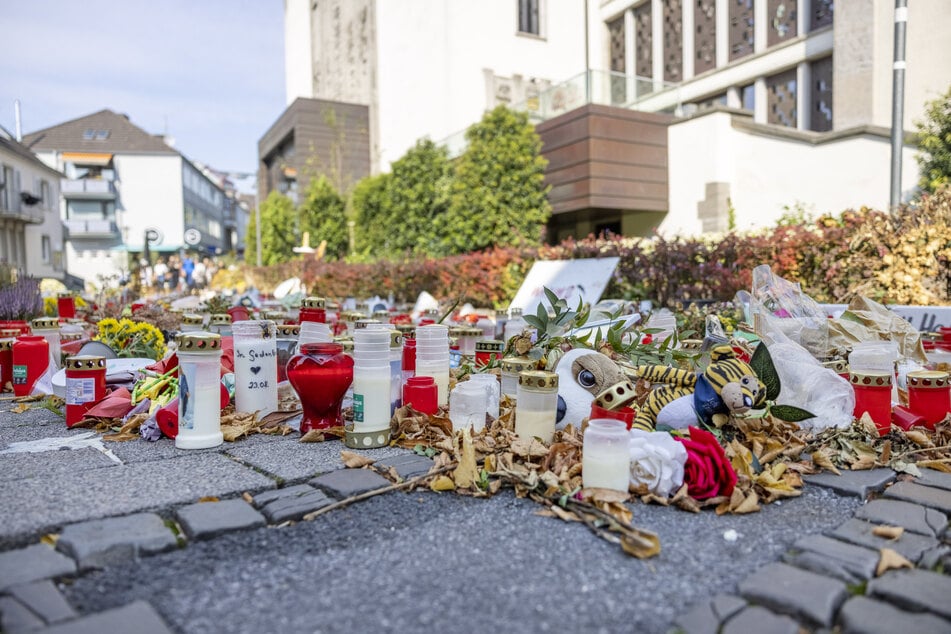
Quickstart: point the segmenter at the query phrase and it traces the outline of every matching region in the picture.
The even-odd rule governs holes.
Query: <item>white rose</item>
[[[650,492],[662,497],[668,497],[683,484],[684,474],[684,465],[687,459],[687,452],[682,443],[678,442],[667,432],[648,432],[632,428],[630,432],[629,446],[631,459],[630,480],[633,485],[646,485]]]

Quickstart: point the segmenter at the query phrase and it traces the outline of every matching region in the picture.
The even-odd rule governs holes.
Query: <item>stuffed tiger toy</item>
[[[650,432],[654,429],[658,414],[665,406],[678,399],[692,395],[694,409],[698,417],[708,425],[712,424],[712,415],[720,413],[742,413],[765,405],[766,393],[765,387],[748,364],[738,358],[730,345],[722,345],[711,349],[711,362],[703,372],[692,372],[672,367],[656,365],[637,367],[637,376],[651,382],[665,384],[650,393],[636,416],[633,426]]]

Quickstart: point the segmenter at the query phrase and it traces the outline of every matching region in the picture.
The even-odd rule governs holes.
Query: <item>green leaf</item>
[[[770,408],[771,415],[782,420],[790,422],[800,422],[815,417],[815,415],[803,409],[790,405],[772,405]]]
[[[543,287],[543,290],[551,306],[555,308],[558,303],[560,298],[552,291],[546,287]]]
[[[534,315],[523,315],[524,320],[531,326],[542,332],[547,331],[547,324],[538,318]]]
[[[765,343],[761,343],[756,349],[750,361],[750,365],[756,375],[766,388],[766,399],[771,401],[777,399],[781,390],[781,385],[779,375],[777,373],[768,349]]]

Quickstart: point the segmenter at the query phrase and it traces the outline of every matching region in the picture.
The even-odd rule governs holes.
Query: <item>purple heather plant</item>
[[[31,277],[20,277],[15,281],[0,288],[0,319],[7,320],[28,320],[43,314],[43,303],[40,291],[39,280]]]

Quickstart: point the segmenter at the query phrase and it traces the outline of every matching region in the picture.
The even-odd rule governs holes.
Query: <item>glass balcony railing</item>
[[[69,219],[63,222],[68,238],[91,238],[114,237],[119,236],[119,230],[115,221],[103,219],[87,220],[73,219]]]
[[[116,194],[116,190],[114,182],[110,180],[88,179],[61,179],[61,191],[64,197],[69,198],[115,198]]]

